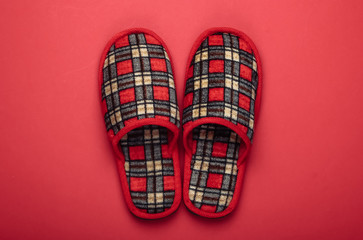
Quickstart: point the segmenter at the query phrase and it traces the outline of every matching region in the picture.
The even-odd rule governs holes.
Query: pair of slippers
[[[136,216],[147,219],[155,219],[167,216],[174,212],[179,206],[182,194],[185,204],[189,210],[201,216],[215,218],[225,216],[235,208],[239,198],[245,166],[245,159],[250,149],[261,96],[261,65],[257,49],[251,40],[242,32],[228,28],[215,28],[206,31],[197,39],[191,50],[186,71],[182,121],[185,162],[183,189],[181,183],[178,148],[178,140],[180,123],[171,58],[164,42],[152,31],[144,29],[130,29],[117,34],[108,42],[102,55],[99,71],[99,84],[103,114],[108,135],[117,157],[117,162],[124,197],[131,212]]]

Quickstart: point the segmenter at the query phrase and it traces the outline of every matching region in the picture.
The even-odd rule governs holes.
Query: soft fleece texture
[[[185,162],[183,196],[185,203],[189,210],[201,216],[212,218],[222,217],[228,214],[235,208],[239,198],[245,167],[245,159],[250,149],[261,98],[261,83],[262,77],[260,60],[257,49],[251,40],[243,33],[237,30],[229,28],[215,28],[206,31],[198,38],[193,47],[190,54],[186,71],[185,95],[183,102],[183,141],[185,149]]]
[[[124,197],[128,207],[133,214],[141,218],[150,219],[162,218],[171,214],[176,210],[181,200],[181,186],[177,142],[179,131],[179,112],[177,104],[174,79],[170,55],[163,41],[152,31],[145,29],[130,29],[115,35],[107,44],[102,55],[99,70],[99,87],[101,96],[102,110],[106,125],[107,132],[117,158],[117,163]]]

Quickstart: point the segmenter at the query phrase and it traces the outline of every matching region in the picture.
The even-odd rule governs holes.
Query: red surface
[[[357,1],[206,1],[111,1],[56,1],[1,1],[0,6],[1,51],[0,110],[0,239],[168,239],[171,235],[175,239],[195,238],[226,239],[363,239],[363,156],[362,94],[363,86],[363,1]],[[130,214],[123,199],[112,147],[107,138],[98,97],[97,73],[100,56],[107,41],[116,33],[131,27],[146,27],[156,32],[167,43],[174,64],[179,103],[181,107],[185,65],[191,46],[202,31],[214,26],[229,26],[243,31],[254,41],[260,53],[264,74],[261,110],[238,206],[232,214],[222,219],[206,219],[190,214],[183,205],[171,217],[154,221],[139,220]]]

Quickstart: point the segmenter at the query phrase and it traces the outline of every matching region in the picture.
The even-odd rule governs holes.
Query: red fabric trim
[[[217,218],[222,217],[230,213],[236,206],[240,196],[246,163],[245,161],[250,149],[250,140],[240,127],[222,118],[205,117],[192,122],[186,123],[183,127],[183,142],[185,150],[185,158],[183,190],[183,196],[184,202],[188,209],[198,215],[209,218]],[[204,123],[214,123],[223,125],[233,130],[241,137],[247,147],[240,154],[238,161],[238,172],[234,195],[230,204],[224,211],[217,213],[212,213],[204,211],[195,207],[189,199],[189,184],[191,175],[191,171],[190,167],[192,155],[192,146],[188,142],[188,136],[192,129]],[[185,93],[185,85],[188,78],[189,65],[197,50],[200,45],[205,38],[217,32],[227,32],[235,35],[245,40],[251,47],[256,58],[258,75],[259,78],[255,104],[255,124],[256,124],[259,113],[261,101],[262,77],[262,70],[261,63],[258,51],[251,39],[244,33],[235,29],[226,27],[218,27],[216,28],[208,29],[199,36],[195,42],[189,55],[185,72],[186,74],[184,88]],[[243,148],[243,144],[241,144],[241,148]]]
[[[181,187],[180,172],[178,148],[176,147],[179,133],[179,130],[177,126],[166,120],[152,118],[146,119],[136,120],[129,124],[118,132],[115,137],[112,131],[107,132],[117,157],[117,164],[119,172],[123,194],[127,205],[129,209],[135,216],[146,219],[156,219],[165,217],[176,211],[181,201]],[[124,167],[124,157],[121,151],[119,150],[117,145],[122,136],[134,129],[145,125],[157,125],[165,127],[173,133],[173,137],[169,147],[172,155],[175,177],[175,192],[174,201],[171,208],[161,213],[150,214],[140,211],[140,209],[136,208],[132,201]],[[102,99],[102,95],[101,88],[103,80],[103,64],[108,51],[118,38],[135,33],[145,33],[151,35],[161,43],[169,56],[172,68],[174,74],[174,70],[170,53],[166,45],[160,37],[150,30],[141,28],[133,28],[121,32],[113,36],[106,45],[101,56],[101,59],[99,67],[99,73],[98,77],[99,81],[100,98]]]

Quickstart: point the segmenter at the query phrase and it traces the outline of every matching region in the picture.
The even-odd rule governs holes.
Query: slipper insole
[[[193,153],[191,161],[191,177],[189,187],[189,198],[196,208],[209,212],[221,212],[227,208],[233,197],[237,175],[237,163],[241,139],[235,132],[228,128],[217,124],[205,124],[194,128],[192,134]]]
[[[147,125],[133,130],[128,133],[120,140],[119,144],[125,157],[125,170],[132,200],[135,206],[144,212],[151,213],[160,213],[171,207],[173,202],[175,193],[174,176],[174,170],[172,156],[168,148],[169,139],[168,138],[168,130],[164,127],[153,125]]]

